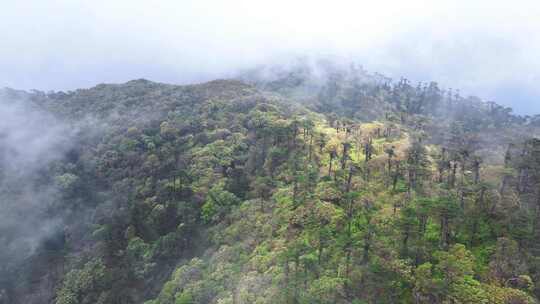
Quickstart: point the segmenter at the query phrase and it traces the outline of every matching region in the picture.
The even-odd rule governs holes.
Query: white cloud
[[[238,0],[156,1],[129,0],[110,1],[26,0],[16,1],[6,0],[0,13],[0,84],[19,88],[68,89],[91,86],[99,82],[119,82],[140,77],[161,81],[186,82],[214,77],[239,68],[270,60],[277,56],[320,53],[340,54],[362,59],[367,68],[395,76],[406,75],[419,80],[438,80],[446,86],[461,87],[464,91],[495,99],[512,95],[498,93],[504,88],[526,92],[528,103],[540,96],[536,83],[540,77],[540,3],[536,1],[425,1],[421,0],[399,1],[323,1],[291,0],[257,1]],[[540,102],[528,107],[540,113]],[[526,106],[522,100],[517,106],[524,110]]]

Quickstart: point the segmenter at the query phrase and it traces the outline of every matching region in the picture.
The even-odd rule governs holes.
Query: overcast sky
[[[175,83],[188,83],[226,76],[240,69],[290,56],[313,55],[336,55],[349,57],[361,62],[366,69],[396,78],[403,76],[416,80],[436,80],[444,87],[460,88],[464,95],[472,94],[513,107],[520,113],[540,113],[540,1],[456,0],[452,1],[416,0],[403,1],[277,0],[266,1],[230,0],[222,1],[200,0],[187,1],[97,0],[0,0],[0,85],[21,89],[64,90],[86,87],[105,82],[123,82],[136,78]]]

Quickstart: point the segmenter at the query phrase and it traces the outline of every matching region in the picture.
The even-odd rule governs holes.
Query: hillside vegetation
[[[540,289],[540,117],[520,117],[498,104],[460,95],[458,90],[441,90],[436,83],[412,85],[406,78],[397,81],[356,68],[323,63],[278,69],[261,68],[245,72],[238,80],[219,80],[197,85],[179,86],[136,80],[121,85],[99,85],[90,89],[51,93],[3,90],[2,103],[31,105],[31,109],[47,113],[66,126],[69,143],[59,158],[46,161],[34,174],[16,179],[1,173],[0,194],[3,208],[24,222],[25,214],[37,214],[29,227],[53,219],[50,230],[31,250],[17,244],[17,239],[28,237],[32,229],[19,230],[15,222],[0,226],[0,283],[0,303],[44,303],[67,304],[100,303],[186,304],[193,303],[487,303],[500,304],[537,303]],[[29,209],[18,203],[30,193],[40,193],[40,206]]]

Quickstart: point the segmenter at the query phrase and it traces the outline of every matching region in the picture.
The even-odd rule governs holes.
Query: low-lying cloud
[[[0,275],[11,266],[30,256],[41,243],[61,226],[61,216],[47,213],[58,197],[59,193],[51,178],[49,166],[54,162],[63,158],[64,154],[70,147],[69,132],[67,127],[59,122],[53,117],[30,103],[18,98],[14,99],[0,96],[0,211],[0,262]]]
[[[461,88],[464,95],[473,94],[515,107],[520,113],[540,113],[540,90],[537,85],[540,78],[540,40],[535,39],[540,33],[540,3],[534,0],[520,1],[431,1],[423,0],[399,1],[277,1],[257,2],[240,0],[224,1],[161,1],[153,3],[139,0],[131,1],[46,1],[30,0],[5,3],[0,14],[0,32],[3,41],[0,53],[0,85],[24,89],[61,90],[92,86],[102,82],[122,82],[136,78],[177,83],[187,83],[228,76],[240,69],[259,64],[271,63],[285,57],[309,55],[315,56],[332,54],[352,58],[363,63],[366,69],[396,78],[403,76],[420,81],[437,80],[445,87]]]

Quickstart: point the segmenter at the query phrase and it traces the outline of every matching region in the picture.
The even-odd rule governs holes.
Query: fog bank
[[[0,17],[0,35],[3,41],[0,53],[0,85],[23,89],[68,90],[104,82],[123,82],[137,78],[176,83],[197,82],[230,75],[238,70],[259,64],[272,63],[282,57],[332,55],[349,57],[361,62],[366,69],[396,78],[403,76],[422,81],[435,80],[445,87],[461,88],[464,95],[472,94],[514,107],[520,113],[540,113],[540,90],[537,84],[540,79],[540,40],[535,38],[540,32],[540,3],[532,0],[508,2],[500,1],[390,1],[289,1],[253,2],[240,0],[226,1],[161,1],[150,4],[145,1],[46,1],[30,0],[26,1],[4,1]]]

